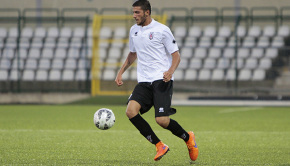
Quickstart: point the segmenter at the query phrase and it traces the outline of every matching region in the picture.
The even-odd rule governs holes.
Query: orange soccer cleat
[[[159,141],[156,145],[156,149],[157,153],[155,157],[154,158],[155,161],[157,161],[161,159],[169,150],[169,147],[167,145],[160,141],[160,143]]]
[[[199,151],[195,140],[195,136],[193,132],[191,131],[187,133],[189,134],[189,139],[186,143],[187,147],[188,147],[189,155],[192,161],[195,161],[197,159]]]

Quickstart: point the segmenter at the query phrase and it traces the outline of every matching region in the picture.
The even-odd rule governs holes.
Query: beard
[[[136,24],[140,25],[138,26],[143,26],[144,25],[147,18],[145,14],[144,13],[143,17],[140,18],[140,22]]]

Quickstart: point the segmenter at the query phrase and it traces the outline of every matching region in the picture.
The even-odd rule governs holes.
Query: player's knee
[[[159,124],[161,127],[166,128],[167,128],[169,124],[170,120],[169,117],[165,116],[167,117],[156,117],[155,119],[158,125]]]
[[[135,110],[131,108],[127,108],[126,113],[127,117],[130,119],[134,117],[138,114],[138,111]]]

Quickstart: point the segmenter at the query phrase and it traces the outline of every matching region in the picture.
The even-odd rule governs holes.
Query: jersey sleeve
[[[136,52],[136,51],[133,40],[132,36],[132,32],[133,26],[130,30],[129,37],[129,48],[130,52]]]
[[[178,46],[174,37],[171,31],[168,27],[166,27],[163,32],[162,35],[162,42],[169,53],[171,54],[179,50]]]

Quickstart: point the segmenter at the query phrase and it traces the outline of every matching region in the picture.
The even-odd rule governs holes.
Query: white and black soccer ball
[[[109,109],[105,108],[100,108],[102,109],[97,110],[94,115],[94,123],[96,126],[98,128],[102,130],[106,130],[110,128],[114,125],[115,121],[115,117],[113,111]]]

